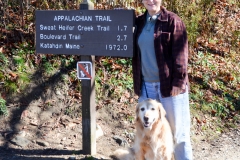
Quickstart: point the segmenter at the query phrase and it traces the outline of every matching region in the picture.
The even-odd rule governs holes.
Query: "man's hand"
[[[180,94],[183,90],[181,88],[174,86],[172,88],[171,94],[172,96],[176,96]]]

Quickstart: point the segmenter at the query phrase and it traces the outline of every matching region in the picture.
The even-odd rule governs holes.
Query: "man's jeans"
[[[172,129],[174,138],[175,146],[174,152],[175,158],[175,160],[192,160],[192,150],[190,138],[190,120],[189,99],[189,95],[187,91],[185,93],[177,95],[177,96],[162,98],[160,91],[160,83],[158,82],[144,82],[142,88],[142,94],[139,98],[138,102],[140,102],[148,98],[154,99],[160,101],[165,109],[167,114],[166,117],[168,120]]]

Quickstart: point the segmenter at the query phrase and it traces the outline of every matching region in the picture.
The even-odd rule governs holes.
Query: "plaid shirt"
[[[182,20],[175,14],[171,12],[166,10],[165,8],[161,7],[161,13],[156,22],[154,30],[154,45],[157,63],[159,69],[160,85],[162,97],[167,97],[171,96],[170,92],[171,92],[173,86],[179,87],[185,90],[185,87],[188,82],[187,68],[188,62],[188,45],[187,34],[185,26]],[[137,95],[141,95],[142,78],[141,71],[141,56],[140,50],[137,43],[140,35],[145,25],[146,21],[146,17],[147,11],[144,14],[137,17],[135,23],[135,44],[134,53],[132,61],[133,72],[134,90]]]

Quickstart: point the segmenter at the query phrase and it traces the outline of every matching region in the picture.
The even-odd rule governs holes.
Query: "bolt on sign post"
[[[82,92],[81,90],[82,98],[82,125],[83,153],[92,155],[96,154],[96,135],[95,86],[95,56],[129,57],[133,57],[133,36],[134,10],[94,10],[94,4],[89,0],[84,0],[80,5],[80,10],[46,10],[48,11],[39,10],[35,11],[36,22],[35,24],[36,28],[35,39],[36,53],[43,54],[55,54],[76,55],[80,55],[82,63],[78,64],[81,81]],[[84,68],[90,65],[91,63],[91,77]]]

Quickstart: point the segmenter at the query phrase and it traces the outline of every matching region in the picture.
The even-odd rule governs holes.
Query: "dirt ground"
[[[97,154],[92,156],[83,154],[82,149],[81,97],[82,96],[70,94],[71,86],[65,83],[56,76],[51,79],[45,80],[36,77],[35,83],[28,87],[25,93],[19,96],[13,97],[7,99],[7,104],[10,115],[6,117],[0,116],[0,160],[35,160],[39,159],[44,160],[82,159],[109,159],[115,149],[130,146],[134,136],[134,111],[136,103],[136,97],[128,97],[120,102],[116,102],[112,100],[101,100],[97,102],[97,134],[100,138],[97,138]],[[199,160],[235,160],[240,159],[240,126],[226,133],[216,136],[216,134],[207,137],[203,134],[197,133],[196,123],[193,118],[192,127],[192,140],[194,159]]]

